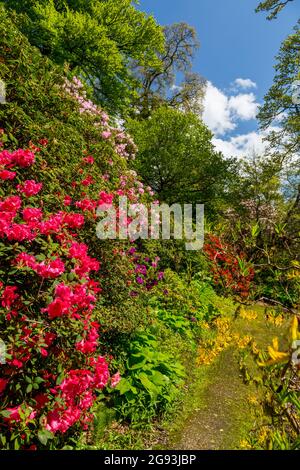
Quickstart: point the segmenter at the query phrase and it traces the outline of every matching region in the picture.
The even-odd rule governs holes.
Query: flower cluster
[[[95,119],[94,125],[98,130],[103,140],[107,140],[111,142],[116,153],[118,156],[128,159],[134,159],[137,151],[137,148],[131,137],[122,130],[117,127],[114,127],[109,124],[109,116],[88,98],[82,82],[77,77],[73,77],[71,81],[67,80],[64,85],[64,89],[79,105],[79,112],[82,114],[86,113]]]
[[[204,251],[211,263],[213,278],[215,285],[221,287],[226,292],[231,292],[245,298],[249,296],[251,284],[254,277],[254,269],[245,261],[245,257],[243,253],[236,253],[233,247],[226,243],[225,243],[219,238],[210,234],[207,241],[204,246]]]
[[[77,423],[85,427],[91,418],[91,408],[97,398],[97,392],[107,385],[110,377],[107,360],[98,353],[100,326],[95,317],[94,311],[101,288],[91,276],[99,271],[100,263],[96,258],[90,256],[88,245],[77,239],[86,222],[84,214],[70,210],[71,199],[66,211],[46,212],[43,202],[43,183],[30,179],[8,188],[8,196],[2,186],[0,194],[0,240],[8,255],[0,260],[0,270],[6,274],[0,284],[0,322],[2,333],[1,338],[7,346],[6,362],[1,368],[0,382],[1,410],[0,432],[2,439],[11,438],[20,448],[30,448],[40,445],[38,437],[45,432],[56,435],[65,432]],[[0,179],[12,182],[17,174],[20,182],[21,170],[35,164],[35,151],[20,149],[12,152],[4,150],[0,152]],[[112,202],[114,195],[101,191],[95,205],[104,202]],[[87,209],[82,199],[73,208],[84,213]],[[114,374],[110,386],[115,387],[120,378]],[[93,164],[92,156],[85,164]]]

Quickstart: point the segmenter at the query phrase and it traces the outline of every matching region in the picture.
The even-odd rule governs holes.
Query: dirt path
[[[240,375],[237,358],[236,360],[234,349],[230,348],[222,352],[216,363],[209,368],[209,382],[205,390],[201,390],[198,398],[201,407],[194,410],[194,414],[189,420],[182,433],[180,441],[177,443],[176,448],[188,450],[203,449],[232,449],[239,446],[239,442],[246,434],[251,412],[249,403],[246,398],[249,394],[249,386],[244,384]]]
[[[205,450],[238,449],[242,440],[246,438],[252,428],[257,426],[255,410],[253,406],[253,399],[259,399],[260,392],[253,383],[249,385],[245,384],[239,368],[239,352],[235,346],[230,346],[222,352],[211,366],[200,366],[200,375],[193,391],[193,396],[190,400],[190,412],[183,425],[181,420],[181,430],[174,433],[172,447],[181,450]],[[243,334],[251,335],[260,347],[266,347],[274,336],[282,335],[285,331],[284,327],[279,328],[266,322],[263,314],[263,310],[258,308],[258,319],[250,321],[240,318],[232,323],[234,331]]]

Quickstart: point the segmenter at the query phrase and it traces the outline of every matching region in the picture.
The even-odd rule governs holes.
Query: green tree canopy
[[[212,215],[220,210],[231,174],[232,161],[224,160],[221,154],[215,151],[212,141],[212,134],[194,113],[186,113],[167,107],[162,107],[153,112],[149,119],[141,121],[131,119],[127,123],[127,127],[137,143],[139,150],[135,165],[145,182],[151,186],[158,194],[161,200],[170,203],[180,202],[185,203],[204,203],[207,207],[208,215]]]
[[[39,48],[42,53],[48,56],[56,63],[69,66],[73,73],[78,74],[93,86],[95,96],[98,102],[113,112],[123,111],[130,102],[138,85],[129,65],[133,62],[144,67],[157,67],[160,63],[157,53],[163,53],[164,45],[164,37],[161,28],[152,16],[148,16],[136,8],[131,0],[54,0],[4,0],[5,5],[17,12],[17,22],[22,32],[28,37],[31,44]]]
[[[273,84],[268,93],[258,115],[262,128],[268,130],[273,129],[268,136],[268,140],[275,159],[280,162],[284,175],[284,179],[290,183],[295,195],[299,200],[300,188],[299,180],[300,174],[300,161],[299,157],[300,147],[300,38],[299,22],[293,34],[288,37],[283,43],[277,58],[277,63],[275,67],[276,73]]]

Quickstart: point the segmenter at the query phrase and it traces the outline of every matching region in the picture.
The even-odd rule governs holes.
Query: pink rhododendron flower
[[[25,240],[30,241],[34,239],[35,238],[35,234],[30,227],[26,224],[12,224],[7,230],[6,234],[8,239],[14,241],[23,241]]]
[[[7,170],[4,170],[0,171],[0,179],[5,180],[13,180],[15,178],[16,174],[16,172],[14,172]]]
[[[74,213],[67,213],[69,214],[64,214],[63,218],[63,222],[69,226],[71,228],[81,228],[84,224],[84,216],[80,214]]]
[[[65,196],[64,201],[63,201],[65,206],[70,206],[72,202],[72,198],[69,196]]]
[[[99,195],[99,197],[98,206],[106,204],[109,205],[113,204],[112,203],[114,198],[113,194],[109,194],[103,191],[101,191]]]
[[[94,165],[94,161],[95,161],[93,157],[91,156],[87,156],[89,157],[84,157],[83,160],[84,163],[92,165],[93,163]]]
[[[16,293],[17,289],[17,287],[15,286],[6,286],[0,298],[2,307],[9,309],[13,304],[19,297],[19,294]]]
[[[97,206],[97,202],[89,199],[84,199],[80,201],[77,201],[74,205],[84,211],[91,211],[95,210],[96,206]]]
[[[109,139],[111,137],[112,133],[111,131],[103,131],[101,135],[103,139]]]
[[[121,379],[121,376],[119,372],[115,373],[111,378],[111,387],[114,388],[117,386]]]
[[[54,260],[47,263],[43,262],[36,265],[35,270],[41,277],[48,278],[54,278],[59,277],[63,272],[64,274],[65,268],[64,263],[58,258]]]
[[[42,310],[48,312],[49,317],[51,320],[61,316],[64,314],[68,313],[69,305],[69,304],[65,302],[61,299],[57,297],[54,301],[49,304],[47,308],[46,308]]]
[[[36,208],[24,208],[22,212],[23,217],[24,221],[34,223],[41,219],[42,217],[42,209]]]
[[[17,185],[17,189],[21,192],[27,197],[30,197],[38,194],[41,190],[43,185],[42,183],[38,183],[33,180],[26,180],[23,184]]]
[[[12,153],[13,162],[17,165],[21,167],[27,167],[32,165],[35,161],[35,157],[34,153],[28,150],[18,149]]]
[[[93,178],[91,176],[87,176],[84,180],[81,181],[81,184],[84,186],[89,186],[95,182]]]
[[[15,264],[16,264],[20,267],[29,267],[33,269],[35,269],[37,263],[35,257],[24,252],[21,252],[15,259]]]
[[[0,201],[0,211],[3,211],[15,213],[20,209],[22,202],[20,197],[18,196],[10,196],[8,197],[2,201]]]

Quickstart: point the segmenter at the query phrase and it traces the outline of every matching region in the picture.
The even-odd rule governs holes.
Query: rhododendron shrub
[[[38,175],[37,166],[43,167],[43,154],[47,149],[47,141],[40,147],[31,144],[29,149],[5,150],[0,151],[0,171],[14,173],[14,178],[7,178],[5,173],[0,189],[0,318],[1,338],[6,345],[6,363],[2,365],[0,374],[1,416],[0,430],[3,448],[24,448],[57,445],[64,440],[67,432],[76,426],[86,428],[93,418],[92,409],[101,390],[109,384],[114,388],[120,380],[119,373],[114,374],[110,383],[109,362],[100,352],[108,349],[101,345],[102,321],[101,308],[105,303],[105,289],[112,288],[107,274],[108,257],[110,269],[119,264],[126,287],[122,292],[131,303],[158,284],[164,274],[159,271],[158,258],[152,260],[142,255],[133,247],[124,250],[118,243],[109,251],[106,244],[106,259],[101,248],[103,242],[96,239],[96,208],[102,204],[112,204],[121,195],[127,195],[131,201],[138,202],[142,194],[141,183],[135,181],[136,174],[123,174],[115,180],[115,191],[108,192],[104,185],[107,178],[102,178],[99,184],[90,173],[95,159],[91,156],[83,156],[77,177],[63,193],[56,195],[56,211],[54,201],[49,204],[48,199],[51,195],[44,190],[42,182],[31,178],[32,174]]]
[[[234,247],[223,241],[218,237],[211,234],[210,233],[204,247],[204,251],[210,262],[211,270],[215,286],[219,287],[224,293],[230,293],[242,298],[246,298],[250,295],[251,286],[254,276],[254,270],[250,263],[247,262],[243,253],[236,251]]]
[[[97,351],[99,344],[99,324],[94,313],[97,298],[101,291],[98,282],[90,277],[100,269],[100,262],[89,255],[87,245],[76,240],[85,222],[84,215],[71,211],[59,211],[53,214],[43,209],[43,199],[36,199],[42,188],[42,184],[33,180],[26,180],[20,184],[0,187],[0,244],[1,258],[0,311],[1,338],[6,345],[6,362],[1,368],[1,441],[3,447],[24,448],[46,442],[48,438],[65,433],[76,423],[87,424],[91,418],[91,409],[99,393],[109,382],[108,362]],[[14,171],[15,178],[1,178],[5,181],[21,180],[23,169],[35,164],[35,152],[20,149],[13,151],[3,150],[0,154],[0,171]]]

